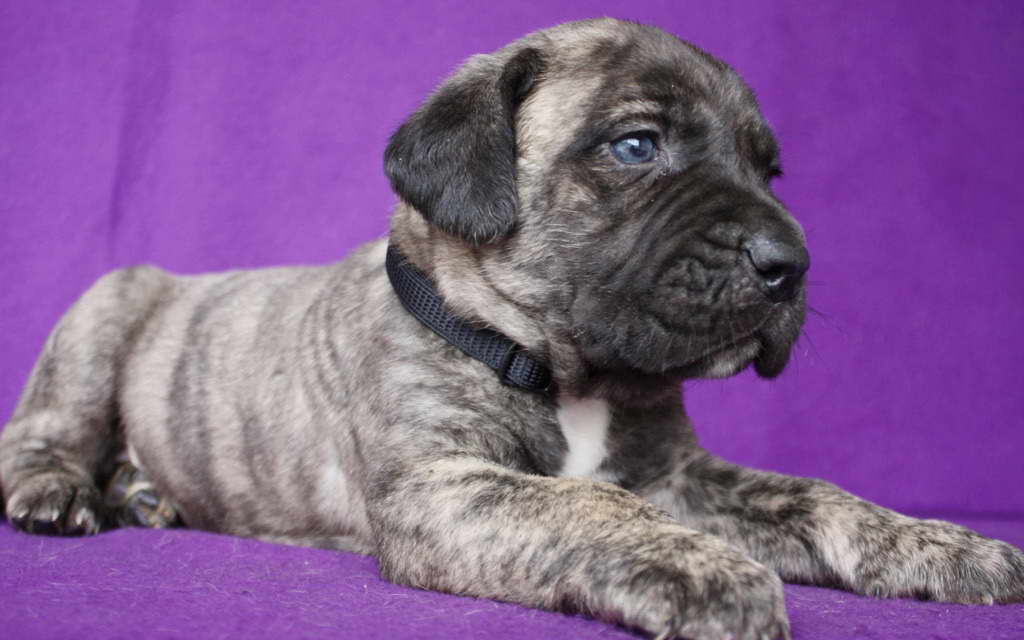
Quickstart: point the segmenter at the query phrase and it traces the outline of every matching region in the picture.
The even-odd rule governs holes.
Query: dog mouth
[[[729,377],[738,373],[757,360],[763,348],[761,340],[752,335],[729,344],[699,358],[693,362],[680,368],[680,372],[684,378],[722,378]]]
[[[784,370],[802,326],[803,301],[801,296],[790,303],[752,306],[741,312],[737,310],[726,314],[710,327],[695,328],[667,322],[664,314],[648,312],[624,315],[579,327],[574,333],[586,360],[594,370],[632,372],[674,379],[721,378],[732,376],[752,365],[758,376],[768,379],[775,378]]]
[[[753,361],[754,370],[762,378],[771,379],[780,375],[788,363],[796,336],[791,339],[781,340],[775,339],[765,336],[759,336],[761,347]]]
[[[773,318],[769,315],[754,330],[743,336],[738,337],[697,357],[690,362],[677,368],[684,378],[723,378],[732,376],[752,365],[758,376],[770,380],[781,374],[788,362],[794,338],[778,330],[772,323]]]

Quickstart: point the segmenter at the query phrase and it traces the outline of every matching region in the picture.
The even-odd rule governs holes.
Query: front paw
[[[723,543],[705,538],[700,544],[678,549],[673,556],[636,567],[613,609],[619,609],[627,623],[645,629],[659,640],[678,638],[698,640],[748,639],[753,640],[767,640],[790,637],[781,580],[776,573]]]
[[[682,612],[674,618],[658,637],[663,638],[675,637],[701,639],[707,638],[767,640],[790,637],[788,617],[785,610],[782,582],[777,573],[751,560],[744,558],[739,561],[714,567],[699,575],[692,581],[688,601]]]
[[[982,536],[968,529],[945,521],[908,519],[892,530],[893,535],[874,552],[865,554],[857,590],[876,597],[912,597],[917,599],[968,604],[984,604],[1024,602],[1024,553],[1007,543]]]
[[[58,471],[46,471],[21,479],[13,489],[7,503],[7,514],[14,528],[29,533],[50,535],[76,536],[97,534],[103,526],[103,512],[100,498],[94,486],[69,473]]]

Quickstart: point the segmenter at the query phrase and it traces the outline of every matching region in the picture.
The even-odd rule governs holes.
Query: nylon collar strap
[[[428,277],[413,266],[393,244],[388,246],[386,258],[386,270],[393,288],[406,310],[419,320],[424,325],[469,356],[484,363],[496,372],[503,384],[536,393],[547,394],[553,390],[552,376],[548,368],[527,355],[524,348],[502,334],[487,328],[473,328],[465,321],[451,314],[445,309],[443,300]]]

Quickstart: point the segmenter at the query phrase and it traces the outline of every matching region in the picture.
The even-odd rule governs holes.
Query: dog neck
[[[530,392],[548,394],[555,390],[550,369],[527,354],[523,347],[502,334],[488,328],[474,328],[466,321],[449,312],[430,279],[408,262],[396,245],[392,244],[387,248],[386,271],[393,288],[406,310],[434,332],[467,355],[487,365],[495,371],[502,383]]]
[[[498,250],[494,247],[473,247],[429,225],[414,208],[402,203],[396,208],[391,223],[389,243],[400,247],[406,261],[423,273],[431,282],[449,312],[475,326],[487,326],[493,328],[524,347],[526,351],[546,361],[557,374],[557,359],[551,351],[549,331],[546,325],[547,305],[541,303],[531,306],[531,302],[515,291],[510,291],[507,283],[497,282],[490,265],[501,257],[492,255]]]
[[[508,257],[499,246],[475,247],[446,234],[427,223],[414,208],[405,203],[399,203],[393,213],[390,226],[390,243],[400,248],[407,262],[427,277],[451,314],[473,326],[493,327],[550,368],[558,393],[578,397],[601,397],[616,405],[641,407],[671,401],[678,396],[681,380],[629,371],[604,371],[595,369],[586,362],[573,338],[564,297],[570,288],[561,283],[532,281],[529,287],[522,287],[522,279],[530,278],[531,274],[508,269]],[[502,262],[503,269],[489,268],[496,262]]]

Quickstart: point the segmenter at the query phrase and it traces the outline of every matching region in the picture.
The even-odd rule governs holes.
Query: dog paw
[[[95,487],[66,473],[49,471],[36,474],[22,480],[13,490],[8,500],[6,509],[9,520],[16,529],[34,534],[72,536],[97,534],[102,528],[103,524],[101,499]]]
[[[672,621],[669,631],[677,637],[700,639],[709,638],[762,640],[789,637],[789,624],[785,610],[782,582],[775,572],[750,560],[743,559],[729,566],[710,571],[695,580],[685,612]]]
[[[1024,552],[1004,542],[987,538],[968,529],[948,522],[936,520],[913,520],[900,531],[899,541],[892,549],[878,553],[874,559],[875,570],[865,577],[860,590],[867,595],[892,598],[909,597],[925,600],[969,604],[1024,603]]]
[[[641,586],[646,598],[641,601],[641,626],[657,639],[684,638],[690,640],[772,640],[790,637],[789,624],[785,608],[781,578],[774,572],[737,551],[724,545],[714,547],[707,552],[690,552],[686,554],[682,571],[656,568],[637,573],[630,583]]]
[[[150,480],[136,467],[128,462],[123,462],[116,470],[104,495],[105,502],[117,524],[124,527],[168,528],[177,526],[181,523],[176,511],[169,501],[160,494]]]

